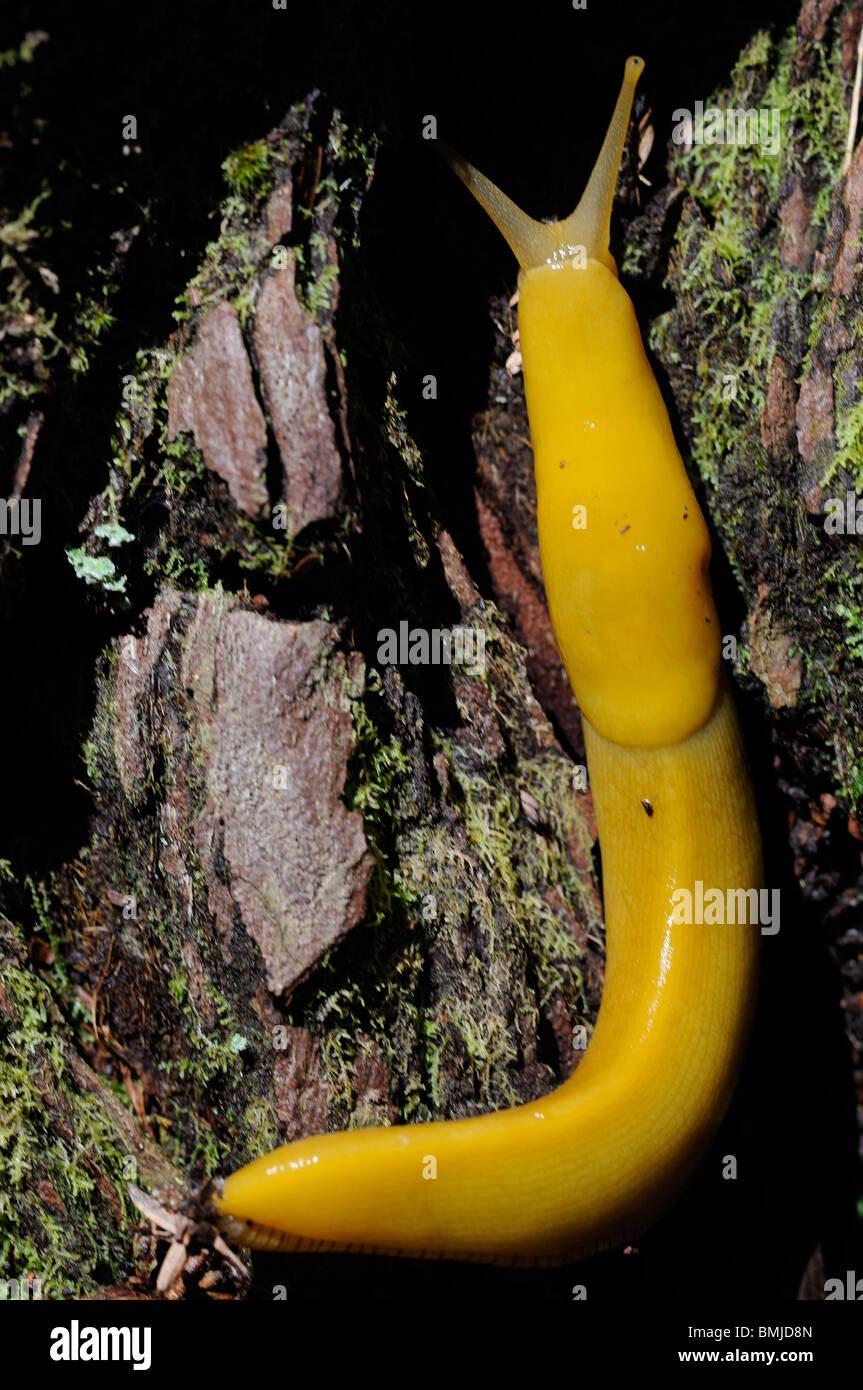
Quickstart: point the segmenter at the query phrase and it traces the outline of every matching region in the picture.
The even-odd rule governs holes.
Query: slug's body
[[[605,987],[595,1033],[579,1068],[558,1090],[534,1103],[474,1119],[334,1133],[296,1141],[229,1176],[216,1203],[225,1233],[257,1249],[340,1249],[511,1262],[563,1261],[638,1235],[671,1203],[708,1144],[730,1100],[755,995],[758,925],[686,925],[673,922],[673,893],[702,883],[723,892],[762,886],[758,827],[732,698],[719,670],[719,627],[707,577],[709,538],[672,436],[668,416],[646,358],[631,303],[620,285],[607,247],[611,201],[640,59],[628,59],[622,92],[599,160],[578,209],[563,224],[535,224],[458,156],[450,161],[495,220],[520,259],[520,334],[537,478],[540,550],[554,629],[583,715],[589,769],[603,857],[608,954]]]

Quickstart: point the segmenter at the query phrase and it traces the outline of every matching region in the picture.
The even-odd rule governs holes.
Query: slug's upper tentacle
[[[439,148],[450,166],[488,214],[509,245],[521,266],[541,265],[554,253],[556,245],[554,230],[562,224],[545,224],[532,218],[524,212],[490,180],[460,155],[442,141]]]
[[[523,270],[570,259],[580,247],[587,258],[599,261],[616,274],[616,266],[609,252],[611,211],[619,164],[628,125],[635,87],[645,64],[640,57],[632,56],[626,62],[623,80],[610,125],[586,188],[575,210],[565,219],[549,223],[540,222],[528,216],[506,195],[465,159],[443,143],[440,149],[454,171],[489,215],[510,246]]]
[[[616,273],[616,267],[609,253],[610,225],[614,193],[636,85],[644,66],[644,60],[637,56],[630,56],[626,62],[624,76],[613,115],[602,146],[584,193],[573,213],[560,224],[566,244],[584,245],[588,258],[600,261]]]

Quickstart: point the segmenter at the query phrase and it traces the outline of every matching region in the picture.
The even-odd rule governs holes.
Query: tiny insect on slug
[[[507,239],[519,262],[519,321],[526,394],[535,459],[541,560],[554,629],[582,714],[603,862],[608,955],[605,986],[596,1028],[582,1062],[568,1081],[539,1101],[477,1118],[324,1134],[287,1144],[228,1177],[215,1198],[221,1229],[238,1244],[273,1250],[355,1250],[516,1263],[558,1262],[635,1238],[672,1204],[715,1132],[730,1100],[754,1002],[759,937],[756,925],[685,925],[673,920],[672,895],[700,880],[725,892],[762,886],[760,835],[733,700],[720,666],[720,631],[708,576],[710,542],[643,347],[633,308],[608,250],[613,194],[641,59],[631,56],[607,135],[583,197],[569,218],[549,225],[531,220],[469,164],[450,152],[449,161]]]

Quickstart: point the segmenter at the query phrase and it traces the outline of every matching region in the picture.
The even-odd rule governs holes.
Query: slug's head
[[[600,262],[616,275],[616,266],[609,250],[611,214],[615,187],[636,84],[645,64],[641,57],[631,56],[626,61],[622,85],[606,136],[586,188],[576,208],[566,219],[551,223],[539,222],[529,217],[479,171],[445,145],[441,149],[450,165],[488,213],[514,252],[523,271],[546,264],[561,264],[580,254]]]

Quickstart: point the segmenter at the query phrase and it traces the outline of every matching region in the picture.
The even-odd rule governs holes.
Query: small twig
[[[22,444],[10,499],[19,499],[26,485],[30,470],[33,454],[38,436],[44,421],[44,413],[37,411],[31,414],[26,422],[24,439]]]
[[[92,995],[92,1018],[95,1038],[97,1042],[101,1041],[97,1019],[98,1001],[99,993],[104,982],[110,963],[114,941],[113,935],[109,942],[108,950],[105,964]]]
[[[863,23],[858,38],[855,79],[852,97],[849,128],[842,173],[844,177],[849,170],[852,160],[860,107],[861,89],[863,85]]]
[[[163,1239],[170,1235],[176,1240],[180,1240],[190,1225],[188,1218],[179,1213],[173,1212],[164,1207],[153,1198],[129,1181],[127,1185],[128,1195],[133,1203],[149,1222],[155,1234]]]
[[[240,1258],[231,1249],[221,1235],[216,1234],[213,1243],[214,1248],[220,1255],[234,1265],[239,1274],[246,1280],[250,1279],[249,1270]]]
[[[314,171],[312,190],[308,205],[308,211],[310,215],[313,210],[321,174],[323,151],[323,147],[318,145],[316,151],[316,159]]]

